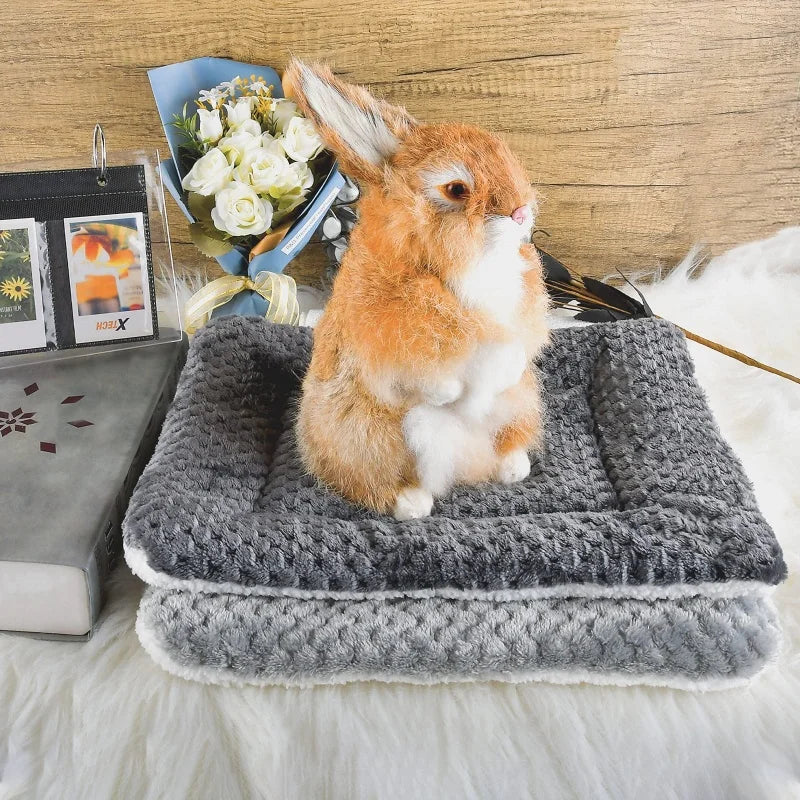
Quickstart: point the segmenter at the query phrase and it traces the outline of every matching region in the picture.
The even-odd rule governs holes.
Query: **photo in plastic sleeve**
[[[148,266],[146,234],[142,212],[64,219],[70,280],[75,340],[78,344],[151,337],[154,332],[151,294],[153,280]]]
[[[0,220],[0,354],[40,349],[47,347],[41,287],[40,262],[34,218],[11,220]]]

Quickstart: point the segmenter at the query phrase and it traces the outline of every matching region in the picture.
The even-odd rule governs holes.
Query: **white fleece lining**
[[[605,586],[594,584],[564,584],[556,586],[488,591],[482,590],[463,590],[451,588],[406,590],[384,590],[365,592],[313,590],[304,590],[288,587],[247,586],[231,582],[215,582],[199,579],[180,579],[152,569],[143,550],[125,544],[125,558],[133,573],[146,583],[155,587],[197,593],[216,594],[223,593],[248,596],[287,597],[302,599],[364,600],[371,599],[443,597],[447,599],[505,601],[563,598],[611,598],[657,600],[699,596],[724,599],[740,597],[748,594],[770,596],[775,588],[756,581],[735,580],[719,583],[710,582],[670,584],[665,586],[649,585],[625,585]]]
[[[537,682],[571,685],[583,683],[619,687],[647,686],[697,692],[718,691],[743,687],[751,682],[753,675],[734,678],[709,678],[693,679],[681,676],[667,676],[650,673],[632,674],[618,671],[562,670],[538,670],[501,673],[488,672],[477,675],[460,675],[455,673],[426,677],[397,673],[345,672],[324,678],[294,679],[272,679],[238,675],[229,669],[203,666],[186,666],[175,661],[159,642],[157,633],[145,624],[140,605],[136,620],[135,629],[141,645],[156,664],[169,673],[180,678],[205,684],[239,688],[247,686],[295,688],[302,689],[324,686],[332,686],[363,682],[400,683],[428,686],[444,684],[498,682],[515,684]],[[762,676],[764,670],[773,666],[777,659],[777,654],[755,673]]]

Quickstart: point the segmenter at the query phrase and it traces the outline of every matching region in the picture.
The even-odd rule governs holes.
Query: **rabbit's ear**
[[[417,123],[403,108],[391,105],[374,97],[365,88],[338,80],[327,66],[306,64],[296,59],[292,59],[283,76],[283,84],[287,94],[295,100],[308,118],[312,120],[328,146],[338,158],[344,171],[358,180],[375,183],[380,182],[384,165],[398,149],[401,141]]]

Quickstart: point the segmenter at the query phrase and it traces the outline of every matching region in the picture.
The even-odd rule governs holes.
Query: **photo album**
[[[0,182],[0,356],[158,338],[158,330],[145,172],[143,164],[107,168],[99,181],[97,168],[4,173]]]

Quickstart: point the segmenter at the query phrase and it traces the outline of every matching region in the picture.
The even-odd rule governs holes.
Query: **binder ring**
[[[94,126],[93,139],[93,166],[99,169],[99,173],[97,177],[97,182],[99,186],[105,186],[108,182],[107,159],[105,137],[102,126],[98,123]]]

